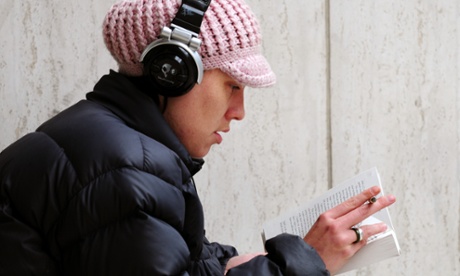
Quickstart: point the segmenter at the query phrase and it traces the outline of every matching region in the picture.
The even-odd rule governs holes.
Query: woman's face
[[[183,96],[177,97],[172,97],[168,99],[166,111],[164,113],[165,118],[175,133],[186,148],[191,156],[195,158],[202,158],[207,154],[213,144],[219,144],[223,141],[220,133],[230,131],[230,120],[242,120],[245,114],[244,107],[244,91],[245,87],[220,70],[216,69],[215,70],[205,71],[201,84],[195,85],[193,89]]]

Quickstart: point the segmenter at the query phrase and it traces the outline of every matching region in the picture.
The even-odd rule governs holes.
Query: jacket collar
[[[124,121],[129,126],[163,144],[177,154],[188,168],[192,176],[200,170],[204,162],[202,159],[192,159],[188,152],[169,126],[165,120],[158,107],[150,96],[144,93],[127,77],[121,74],[111,70],[109,74],[102,77],[94,87],[94,91],[87,94],[87,99],[105,106]]]

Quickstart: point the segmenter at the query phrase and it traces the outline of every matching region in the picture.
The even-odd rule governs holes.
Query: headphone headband
[[[202,0],[204,1],[196,0],[184,0],[181,5],[175,17],[172,22],[172,25],[178,26],[187,30],[191,31],[197,35],[199,34],[201,25],[204,15],[210,4],[211,0]]]

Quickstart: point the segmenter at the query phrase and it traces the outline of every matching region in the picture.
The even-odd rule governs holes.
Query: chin
[[[208,149],[204,149],[200,151],[197,151],[189,154],[192,156],[192,158],[199,159],[203,158],[209,153],[210,149],[211,148],[206,148]]]

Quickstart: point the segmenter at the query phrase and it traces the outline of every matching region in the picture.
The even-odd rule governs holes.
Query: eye
[[[234,93],[240,92],[244,90],[245,86],[242,84],[232,79],[225,83],[226,88],[225,89],[233,94]]]
[[[235,91],[237,91],[241,89],[242,88],[238,85],[231,85],[231,88],[232,92]]]

